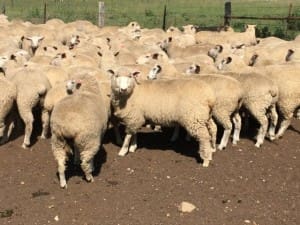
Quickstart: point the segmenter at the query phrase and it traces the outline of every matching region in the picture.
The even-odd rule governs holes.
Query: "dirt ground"
[[[24,136],[19,136],[14,140],[0,147],[0,224],[27,225],[60,224],[69,225],[73,224],[84,225],[245,225],[295,225],[300,223],[300,121],[293,120],[292,125],[283,138],[272,143],[268,141],[259,149],[254,148],[253,136],[244,136],[236,147],[229,144],[226,150],[216,152],[209,168],[203,168],[196,160],[197,144],[185,142],[184,138],[174,144],[167,142],[172,132],[144,132],[139,134],[139,148],[136,153],[121,157],[117,156],[119,147],[111,142],[113,136],[110,132],[106,135],[103,147],[95,159],[96,170],[94,183],[87,183],[83,178],[82,171],[71,164],[68,168],[68,190],[60,189],[56,172],[56,164],[51,151],[50,140],[38,140],[30,149],[25,150],[20,147]],[[196,209],[190,213],[182,213],[177,209],[182,201],[187,201],[195,205]]]

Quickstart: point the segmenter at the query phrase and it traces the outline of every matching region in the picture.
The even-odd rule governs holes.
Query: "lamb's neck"
[[[120,110],[125,107],[127,102],[128,96],[126,96],[116,93],[112,92],[111,97],[112,106],[113,106],[115,110]]]

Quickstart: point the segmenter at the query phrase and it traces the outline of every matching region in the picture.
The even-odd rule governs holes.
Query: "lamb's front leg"
[[[120,156],[124,156],[128,153],[130,141],[131,141],[132,134],[126,134],[126,135],[124,139],[123,144],[118,154]]]
[[[137,148],[137,134],[135,133],[132,138],[129,148],[129,152],[135,152],[135,151]]]

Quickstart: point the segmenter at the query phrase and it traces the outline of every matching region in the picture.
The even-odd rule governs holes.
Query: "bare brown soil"
[[[187,143],[183,139],[175,144],[169,144],[170,130],[156,133],[147,131],[139,134],[139,148],[136,153],[128,155],[122,158],[117,156],[119,147],[110,142],[112,136],[110,132],[106,135],[103,147],[95,159],[96,169],[94,183],[87,183],[83,178],[82,171],[71,164],[68,168],[68,190],[60,189],[56,172],[56,163],[51,151],[50,140],[38,140],[30,149],[25,150],[20,147],[24,136],[19,136],[14,140],[0,147],[0,224],[25,225],[61,224],[100,225],[226,225],[296,225],[300,223],[300,121],[293,120],[292,125],[283,138],[272,143],[268,141],[259,149],[254,148],[253,136],[244,136],[237,146],[229,145],[226,150],[215,153],[209,168],[203,168],[196,160],[197,143]],[[178,205],[183,201],[188,201],[197,207],[192,213],[183,213],[178,210]]]

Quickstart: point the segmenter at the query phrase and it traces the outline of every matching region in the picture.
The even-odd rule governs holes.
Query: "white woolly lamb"
[[[88,75],[80,81],[89,85],[89,89],[85,91],[81,91],[68,96],[63,99],[54,106],[50,122],[52,134],[51,142],[53,153],[58,165],[58,170],[60,182],[60,186],[63,188],[67,188],[65,175],[66,161],[69,153],[80,154],[81,167],[84,172],[87,181],[92,182],[93,178],[92,174],[93,168],[93,159],[95,155],[99,150],[102,138],[106,130],[108,121],[109,109],[106,108],[97,82],[94,77]],[[76,149],[72,150],[68,140],[72,140]],[[75,87],[78,84],[74,83]]]
[[[156,124],[160,124],[165,126],[169,126],[175,123],[179,123],[188,131],[191,136],[195,137],[197,141],[201,142],[201,147],[199,151],[200,156],[203,160],[203,166],[207,167],[212,159],[212,153],[214,150],[211,143],[211,135],[208,127],[210,126],[212,120],[211,115],[212,108],[216,100],[213,90],[204,82],[200,80],[193,80],[183,79],[163,81],[142,81],[136,85],[135,76],[139,73],[137,72],[128,75],[124,70],[117,73],[110,71],[112,74],[111,86],[112,90],[112,104],[115,111],[114,114],[126,125],[126,136],[122,147],[118,155],[124,156],[128,151],[133,152],[136,150],[137,146],[136,134],[139,128],[148,120]]]
[[[37,69],[31,69],[25,68],[20,70],[14,74],[9,77],[10,81],[16,85],[17,89],[17,98],[16,100],[19,113],[21,117],[25,124],[25,134],[24,141],[22,145],[23,148],[27,148],[30,144],[30,140],[33,128],[33,123],[34,119],[32,111],[35,106],[40,105],[42,110],[42,121],[43,125],[42,138],[44,138],[45,129],[45,125],[49,119],[49,115],[47,111],[43,108],[44,98],[47,92],[51,87],[50,83],[45,75],[41,70]]]

